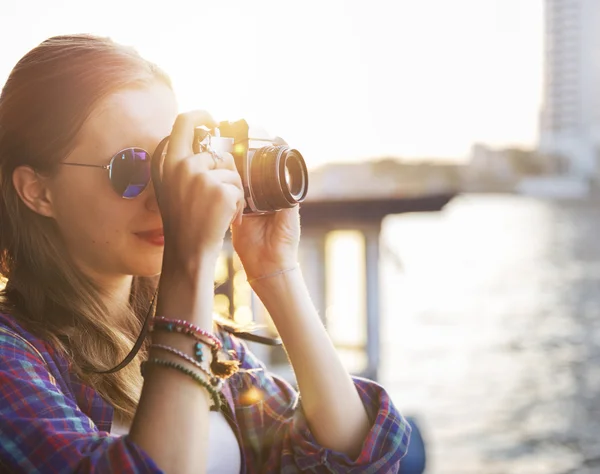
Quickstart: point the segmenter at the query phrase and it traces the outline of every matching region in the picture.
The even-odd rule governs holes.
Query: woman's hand
[[[272,214],[258,215],[246,215],[232,226],[232,240],[234,248],[239,256],[247,276],[249,280],[265,275],[294,267],[298,260],[298,251],[300,236],[300,224],[299,205],[294,207],[281,210]],[[278,145],[287,145],[286,141],[280,137],[275,137],[274,142]]]
[[[214,120],[206,112],[197,111],[178,115],[169,140],[168,150],[163,165],[163,173],[159,203],[163,220],[165,243],[165,263],[194,272],[196,266],[208,256],[216,258],[222,247],[224,237],[233,220],[242,213],[244,204],[242,183],[232,156],[227,153],[220,153],[220,159],[216,159],[209,153],[194,154],[192,146],[195,128],[202,125],[211,127],[215,125]]]
[[[258,215],[245,215],[241,223],[237,222],[232,227],[232,240],[234,248],[238,254],[248,278],[250,279],[293,267],[298,262],[298,250],[300,235],[300,228],[299,205],[295,207],[279,211],[272,214]]]

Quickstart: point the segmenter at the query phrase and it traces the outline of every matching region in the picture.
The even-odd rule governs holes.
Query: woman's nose
[[[145,205],[148,210],[152,212],[161,212],[157,200],[156,195],[152,181],[150,181],[147,188],[144,193]]]

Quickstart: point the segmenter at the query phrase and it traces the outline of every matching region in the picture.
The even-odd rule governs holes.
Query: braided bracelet
[[[223,381],[213,375],[200,363],[201,361],[193,359],[193,358],[181,351],[169,346],[161,344],[154,343],[150,345],[150,349],[155,348],[163,350],[171,353],[178,356],[183,359],[192,364],[203,372],[208,378],[211,384],[217,391],[221,390],[223,385]]]
[[[152,364],[175,369],[189,376],[208,391],[213,401],[213,406],[210,407],[211,411],[220,411],[221,407],[221,400],[218,393],[213,386],[202,377],[192,370],[187,368],[181,364],[166,360],[155,358],[151,358],[141,363],[141,372],[143,377],[145,373],[145,368],[147,364]]]
[[[151,324],[151,328],[160,327],[169,330],[167,331],[184,333],[193,337],[197,340],[206,344],[212,347],[215,346],[220,350],[222,347],[222,343],[217,337],[212,334],[185,320],[172,319],[160,316],[162,317],[155,317]]]

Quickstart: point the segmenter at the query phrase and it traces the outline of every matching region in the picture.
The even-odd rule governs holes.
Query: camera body
[[[244,119],[234,122],[223,121],[214,129],[207,133],[205,129],[196,129],[194,149],[201,144],[207,145],[215,151],[232,153],[237,170],[241,177],[246,205],[243,214],[265,214],[296,206],[305,199],[308,189],[308,172],[304,159],[299,151],[277,140],[249,137],[249,124]]]

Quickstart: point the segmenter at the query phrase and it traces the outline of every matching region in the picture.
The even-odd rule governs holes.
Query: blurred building
[[[475,143],[471,149],[470,160],[464,171],[464,182],[466,189],[473,192],[497,191],[512,191],[517,178],[509,160],[508,152],[503,149],[495,149],[483,144]]]
[[[596,175],[599,169],[600,151],[600,56],[597,52],[600,48],[600,0],[545,0],[545,52],[544,93],[540,121],[540,137],[539,150],[542,154],[562,156],[567,158],[569,174],[587,178]]]
[[[311,199],[316,200],[347,199],[400,198],[449,193],[456,192],[460,187],[460,166],[453,164],[447,164],[436,162],[404,162],[391,158],[354,163],[334,163],[321,166],[310,172]]]

